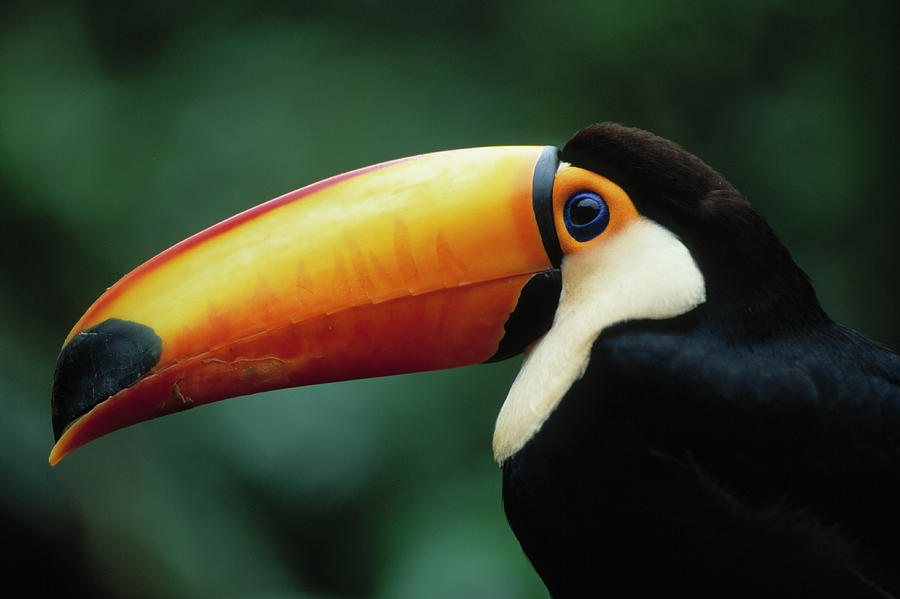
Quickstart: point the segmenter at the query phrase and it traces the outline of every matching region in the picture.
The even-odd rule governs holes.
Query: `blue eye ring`
[[[576,241],[585,242],[592,240],[603,232],[608,226],[610,219],[610,213],[606,202],[600,195],[589,191],[583,191],[573,195],[566,203],[563,215],[565,225],[569,233]]]

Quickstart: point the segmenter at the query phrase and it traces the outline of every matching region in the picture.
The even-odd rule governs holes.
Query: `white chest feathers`
[[[651,220],[639,218],[613,236],[581,252],[566,256],[562,263],[562,289],[552,328],[526,352],[523,364],[498,415],[494,433],[493,448],[495,458],[500,464],[521,449],[539,430],[574,382],[582,376],[587,368],[593,343],[605,327],[628,320],[671,318],[687,312],[705,301],[705,284],[703,276],[688,250],[673,233]]]

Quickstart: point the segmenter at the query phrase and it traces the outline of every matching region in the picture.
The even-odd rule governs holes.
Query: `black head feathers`
[[[764,218],[730,182],[700,159],[672,142],[648,132],[611,123],[601,123],[582,129],[566,144],[561,153],[561,160],[602,175],[614,181],[628,193],[639,212],[670,230],[688,247],[705,277],[709,308],[727,310],[731,307],[753,305],[757,311],[754,319],[742,314],[740,321],[752,326],[750,320],[763,320],[771,325],[782,319],[828,319],[820,309],[813,290],[806,276],[793,260]]]

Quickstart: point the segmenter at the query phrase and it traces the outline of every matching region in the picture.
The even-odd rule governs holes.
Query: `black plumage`
[[[554,597],[900,597],[900,358],[877,344],[831,321],[819,305],[811,285],[759,213],[723,177],[675,144],[644,132],[613,125],[599,125],[581,131],[564,148],[561,159],[611,178],[626,190],[641,213],[674,232],[689,249],[705,278],[708,301],[686,314],[669,320],[637,320],[608,327],[595,342],[586,374],[573,385],[539,432],[503,465],[505,508],[517,537]]]

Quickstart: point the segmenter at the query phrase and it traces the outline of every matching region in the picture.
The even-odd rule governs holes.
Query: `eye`
[[[607,204],[601,196],[595,193],[585,191],[573,195],[567,202],[564,209],[564,220],[567,230],[574,239],[580,242],[589,241],[602,233],[609,224],[610,216]]]

